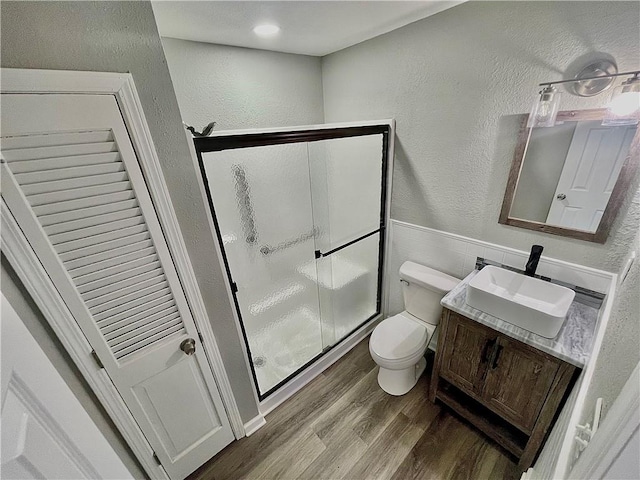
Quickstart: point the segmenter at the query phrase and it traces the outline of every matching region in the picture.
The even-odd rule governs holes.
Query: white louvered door
[[[36,95],[2,94],[2,196],[92,347],[171,479],[183,479],[234,439],[231,428],[206,357],[127,131],[114,95]],[[196,353],[188,356],[180,346],[186,339],[194,339]]]

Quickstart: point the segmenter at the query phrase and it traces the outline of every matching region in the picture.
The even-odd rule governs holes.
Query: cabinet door
[[[494,411],[526,433],[530,433],[534,425],[561,362],[519,342],[500,336],[496,347],[492,353],[485,380],[482,395],[485,404]]]
[[[486,370],[487,357],[496,343],[497,333],[475,322],[466,319],[449,311],[443,346],[444,350],[440,375],[461,389],[474,394],[479,394],[482,389],[483,378]]]

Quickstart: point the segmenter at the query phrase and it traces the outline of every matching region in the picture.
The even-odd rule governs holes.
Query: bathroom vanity
[[[431,379],[430,396],[431,401],[439,400],[482,431],[519,459],[519,467],[524,471],[533,463],[565,399],[589,356],[598,313],[598,305],[577,296],[570,307],[560,333],[552,339],[542,337],[471,307],[466,303],[467,285],[479,272],[475,270],[442,300],[443,310],[439,330],[438,345],[443,346],[437,350]]]

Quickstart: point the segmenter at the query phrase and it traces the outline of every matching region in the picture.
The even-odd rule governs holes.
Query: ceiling
[[[337,1],[325,0],[303,1],[169,1],[159,0],[152,3],[160,35],[165,37],[307,55],[323,56],[380,35],[462,3],[465,0],[437,1],[430,0],[412,1],[397,0],[381,1]],[[254,26],[265,23],[275,23],[282,29],[274,38],[260,38],[252,32]]]

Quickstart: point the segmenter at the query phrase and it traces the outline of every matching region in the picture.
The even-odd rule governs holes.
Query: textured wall
[[[486,2],[464,4],[323,58],[323,83],[325,102],[325,121],[330,122],[395,117],[397,122],[396,152],[392,208],[392,218],[527,251],[532,243],[541,243],[550,257],[616,272],[640,223],[640,193],[629,195],[605,245],[593,244],[501,225],[497,223],[518,129],[516,114],[528,112],[540,81],[562,79],[565,71],[573,70],[594,52],[605,52],[616,58],[621,71],[640,68],[640,2]],[[577,97],[564,94],[563,109],[600,107],[606,100],[606,94],[578,103]]]
[[[618,288],[605,335],[585,402],[582,421],[592,423],[594,409],[597,398],[603,397],[603,407],[602,416],[605,417],[609,409],[621,391],[629,376],[640,360],[640,259],[637,257],[623,284]],[[630,251],[635,250],[636,254],[640,254],[640,231],[631,247]]]
[[[171,197],[191,259],[196,260],[192,262],[243,419],[247,421],[258,413],[251,389],[252,382],[245,366],[240,343],[233,321],[231,306],[228,300],[207,219],[181,122],[179,110],[150,3],[140,1],[126,2],[13,2],[1,1],[1,19],[2,39],[0,63],[2,67],[127,72],[132,73],[160,160]]]
[[[213,120],[217,121],[216,130],[272,127],[322,123],[324,118],[321,67],[320,57],[297,55],[210,44],[167,38],[163,38],[162,42],[184,122],[201,128]]]

